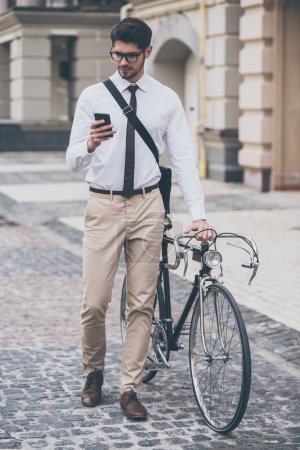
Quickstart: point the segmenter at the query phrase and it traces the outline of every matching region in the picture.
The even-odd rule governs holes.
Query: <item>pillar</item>
[[[110,29],[103,29],[100,31],[81,31],[78,36],[75,45],[73,64],[74,69],[73,76],[73,89],[72,110],[74,111],[78,97],[84,88],[88,86],[104,80],[111,75],[116,70],[113,62],[110,58],[109,52],[111,47],[110,34]]]
[[[237,132],[239,115],[238,98],[238,89],[241,79],[238,70],[238,54],[240,46],[239,37],[239,20],[241,13],[241,9],[237,0],[206,0],[207,11],[206,30],[206,53],[205,57],[206,73],[205,83],[206,87],[206,118],[204,138],[206,150],[207,168],[207,174],[209,178],[224,181],[233,181],[238,182],[242,181],[243,173],[237,162],[237,156],[240,145]]]
[[[273,41],[273,13],[269,6],[273,3],[265,0],[241,0],[241,5],[244,9],[244,13],[240,20],[240,39],[243,43],[243,47],[240,52],[239,63],[239,69],[243,79],[240,88],[240,94],[239,105],[242,112],[239,122],[239,138],[242,144],[238,159],[240,164],[244,169],[244,183],[248,186],[263,192],[270,190],[270,178],[272,162],[273,116],[273,60],[274,56]]]
[[[51,75],[50,52],[50,40],[46,37],[35,37],[25,36],[21,39],[17,38],[12,41],[10,47],[10,84],[11,106],[11,119],[19,121],[29,121],[34,120],[45,121],[51,119]]]

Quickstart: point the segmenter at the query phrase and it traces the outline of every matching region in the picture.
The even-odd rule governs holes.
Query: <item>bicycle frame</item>
[[[181,348],[178,340],[186,320],[199,293],[199,288],[201,275],[205,275],[205,270],[196,275],[194,281],[192,290],[178,321],[175,327],[173,328],[172,310],[170,294],[169,275],[169,269],[165,266],[168,262],[168,254],[167,250],[169,244],[173,244],[173,239],[166,236],[164,236],[162,243],[162,259],[160,263],[160,273],[159,275],[160,281],[163,281],[164,291],[164,303],[165,317],[161,317],[161,320],[166,324],[165,329],[168,341],[169,349],[171,351],[176,351]],[[202,304],[200,302],[201,314],[201,330],[204,321]],[[203,343],[205,350],[206,348],[205,341]],[[202,299],[202,294],[200,294],[200,298]],[[201,286],[200,291],[203,291]]]

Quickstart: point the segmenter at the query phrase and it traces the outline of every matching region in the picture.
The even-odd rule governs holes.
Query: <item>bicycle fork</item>
[[[229,357],[225,347],[224,342],[222,335],[221,328],[221,318],[220,307],[219,303],[217,299],[217,292],[214,292],[214,307],[217,329],[217,333],[221,346],[223,353],[223,357],[222,355],[213,357],[211,353],[208,350],[205,337],[205,331],[204,308],[204,302],[206,291],[205,282],[212,281],[212,277],[205,277],[199,280],[200,314],[200,323],[201,339],[205,355],[204,360],[210,362],[218,360],[223,360],[224,362],[228,361]]]

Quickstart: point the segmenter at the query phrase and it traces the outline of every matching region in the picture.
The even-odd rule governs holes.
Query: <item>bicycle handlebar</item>
[[[242,239],[251,248],[251,252],[247,250],[243,247],[228,243],[228,245],[232,245],[245,251],[249,254],[250,258],[250,264],[242,264],[242,267],[246,268],[253,269],[252,275],[248,283],[250,285],[256,274],[259,265],[258,250],[257,246],[254,240],[248,236],[243,234],[233,233],[223,232],[225,233],[216,234],[216,237],[212,241],[213,244],[219,238],[235,238]],[[188,250],[192,250],[199,249],[199,247],[192,245],[178,242],[182,239],[192,239],[200,233],[198,231],[197,233],[181,234],[176,235],[173,239],[173,244],[175,248],[176,258],[174,264],[166,263],[165,266],[168,269],[175,270],[179,267],[181,259],[184,259],[185,263],[184,274],[184,279],[187,268],[188,262],[188,258],[187,254]],[[179,247],[184,247],[183,250]],[[202,241],[203,243],[208,241]]]

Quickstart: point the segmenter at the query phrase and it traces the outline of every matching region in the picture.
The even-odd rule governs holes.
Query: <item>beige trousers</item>
[[[120,380],[120,388],[121,394],[130,388],[138,392],[142,377],[148,350],[152,318],[152,309],[158,272],[161,243],[163,232],[164,210],[159,188],[143,195],[136,195],[128,199],[121,196],[112,196],[90,192],[85,215],[85,221],[83,245],[83,300],[81,316],[82,320],[82,334],[83,364],[86,371],[104,368],[106,347],[105,318],[108,305],[111,299],[113,284],[119,261],[120,254],[125,243],[125,252],[127,276],[127,289],[128,311],[126,337],[123,352]]]

